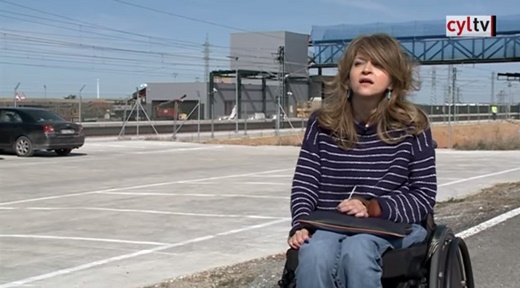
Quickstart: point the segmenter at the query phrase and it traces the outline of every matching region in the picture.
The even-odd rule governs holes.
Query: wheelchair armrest
[[[284,267],[281,278],[278,282],[278,286],[282,288],[296,288],[295,277],[295,272],[297,268],[298,264],[298,250],[291,248],[289,248],[286,253],[286,259]]]

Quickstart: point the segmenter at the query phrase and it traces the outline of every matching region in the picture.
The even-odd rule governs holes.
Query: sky
[[[313,26],[348,24],[388,23],[408,21],[437,20],[443,25],[446,15],[496,15],[499,22],[501,15],[510,15],[512,11],[520,11],[520,3],[516,0],[502,0],[499,5],[492,1],[476,0],[472,1],[338,0],[269,0],[255,1],[233,0],[73,0],[0,0],[0,97],[12,97],[15,86],[20,83],[18,90],[31,98],[56,98],[78,93],[83,86],[82,97],[95,98],[99,92],[100,98],[123,98],[132,93],[139,84],[154,82],[183,82],[202,81],[204,77],[203,44],[207,37],[210,44],[210,69],[229,69],[229,41],[231,33],[244,32],[287,31],[310,34]],[[491,97],[491,72],[520,72],[520,63],[497,64],[457,65],[461,102],[487,102]],[[436,81],[432,80],[432,66],[421,67],[422,88],[413,96],[414,101],[425,103],[443,103],[448,78],[446,66],[435,66]],[[494,81],[495,95],[502,89],[516,101],[520,101],[520,86],[517,81],[510,86],[505,81]]]

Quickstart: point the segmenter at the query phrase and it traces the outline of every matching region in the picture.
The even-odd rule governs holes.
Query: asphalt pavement
[[[287,248],[285,241],[289,225],[289,191],[298,149],[294,147],[249,147],[151,141],[89,141],[86,146],[67,157],[57,157],[50,153],[25,159],[3,154],[0,169],[1,196],[0,203],[0,250],[2,257],[0,264],[0,287],[50,287],[54,288],[85,287],[139,287],[160,282],[166,279],[279,253]],[[520,181],[520,152],[474,152],[438,151],[440,201],[463,196],[487,186],[506,181]],[[518,233],[518,217],[480,232],[468,238],[480,281],[491,281],[493,277],[506,279],[501,288],[517,284],[514,274],[505,277],[500,267],[507,266],[517,269],[518,250],[507,247]]]
[[[476,287],[488,288],[500,287],[515,288],[520,286],[520,242],[518,238],[520,230],[520,216],[516,216],[508,219],[474,235],[465,238],[471,257]]]

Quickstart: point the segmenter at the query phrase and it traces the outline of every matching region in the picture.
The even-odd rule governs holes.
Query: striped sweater
[[[334,210],[341,201],[348,198],[355,185],[356,187],[353,196],[369,199],[376,199],[381,208],[381,218],[388,219],[395,222],[418,223],[422,221],[428,213],[432,213],[435,202],[437,189],[437,180],[435,163],[436,159],[432,141],[432,136],[430,128],[417,136],[409,135],[401,142],[397,144],[387,144],[378,138],[375,126],[366,127],[362,124],[356,124],[358,143],[353,149],[347,151],[340,149],[327,131],[320,128],[316,117],[313,113],[309,119],[296,167],[292,185],[291,198],[291,204],[292,224],[291,235],[300,228],[298,220],[301,216],[306,215],[315,210]]]

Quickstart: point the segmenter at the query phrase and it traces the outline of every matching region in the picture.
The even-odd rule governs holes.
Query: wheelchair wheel
[[[461,287],[474,288],[474,282],[470,258],[468,250],[466,245],[463,239],[456,237],[450,244],[448,256],[446,260],[445,277],[445,287]]]
[[[467,247],[463,239],[456,237],[451,230],[447,228],[443,228],[439,233],[436,238],[433,249],[435,249],[431,257],[430,270],[429,288],[457,288],[461,287],[474,288],[474,282],[470,258]]]
[[[448,255],[447,251],[452,240],[455,238],[453,232],[448,228],[444,226],[439,225],[435,232],[435,234],[430,245],[430,250],[429,252],[431,256],[430,260],[429,283],[428,288],[446,288],[444,284],[446,260],[447,260]]]

